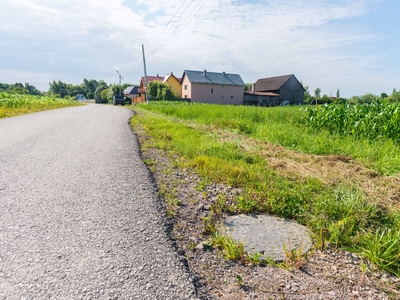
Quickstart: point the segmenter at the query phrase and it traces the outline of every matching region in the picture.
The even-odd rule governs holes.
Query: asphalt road
[[[166,216],[160,204],[148,171],[140,158],[137,139],[131,131],[129,124],[132,111],[121,107],[94,105],[67,108],[0,120],[0,299],[195,299],[195,291],[193,282],[167,235]]]

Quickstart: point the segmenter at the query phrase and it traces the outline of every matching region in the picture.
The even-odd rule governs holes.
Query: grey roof
[[[124,95],[132,95],[139,94],[138,89],[140,88],[137,86],[130,86],[126,88],[123,92]]]
[[[206,71],[197,71],[185,70],[183,74],[182,81],[186,75],[191,83],[212,84],[225,85],[244,86],[245,84],[239,74],[230,74],[222,72],[219,73]]]
[[[267,78],[260,79],[255,83],[255,87],[257,92],[262,91],[270,91],[279,90],[282,86],[290,77],[295,76],[292,74],[289,75],[279,76]]]

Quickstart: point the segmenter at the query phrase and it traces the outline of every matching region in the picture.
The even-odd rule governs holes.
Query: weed
[[[246,259],[250,262],[254,264],[263,264],[265,260],[261,259],[262,255],[262,253],[255,253],[253,254],[248,254],[246,257]]]
[[[362,273],[361,282],[361,284],[364,283],[365,277],[365,273],[366,275],[367,269],[368,269],[366,264],[363,262],[360,263],[360,268]]]
[[[195,249],[195,243],[193,241],[189,241],[188,248],[191,252],[192,251]]]
[[[283,245],[285,256],[285,262],[284,260],[283,264],[284,267],[289,269],[294,268],[299,269],[304,263],[305,259],[302,254],[303,250],[301,244],[298,248],[290,249],[291,247],[290,243],[288,244],[283,243]]]
[[[236,274],[236,281],[239,286],[242,286],[243,284],[243,280],[242,276],[238,274],[237,276]]]
[[[382,228],[377,230],[376,232],[368,232],[363,236],[361,241],[356,248],[361,255],[366,258],[370,261],[376,266],[399,277],[400,277],[400,249],[399,245],[400,235],[400,230],[396,230],[387,228],[387,229]]]
[[[244,261],[244,245],[240,242],[235,242],[230,236],[222,235],[216,232],[213,237],[212,239],[212,243],[217,247],[222,250],[223,250],[224,256],[226,259],[231,260],[240,260]]]

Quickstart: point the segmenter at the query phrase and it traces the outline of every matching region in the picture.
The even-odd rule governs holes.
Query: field
[[[77,101],[69,99],[65,99],[50,97],[19,94],[12,94],[0,92],[0,118],[2,118],[21,115],[24,114],[46,110],[59,108],[80,105]]]
[[[267,213],[295,220],[307,226],[314,234],[316,249],[324,249],[328,244],[338,249],[346,249],[356,253],[368,260],[375,267],[400,276],[400,249],[397,244],[400,237],[400,157],[398,133],[389,130],[386,135],[379,131],[373,135],[346,129],[331,130],[341,125],[332,111],[351,112],[351,108],[332,105],[328,108],[279,107],[271,108],[165,103],[150,103],[133,108],[139,115],[132,119],[132,127],[143,127],[151,138],[152,145],[166,152],[177,167],[194,169],[205,182],[214,182],[238,188],[242,191],[232,205],[219,201],[211,208],[210,217],[203,219],[209,235],[216,235],[213,214]],[[329,127],[329,122],[321,123],[322,116],[330,114],[336,125]],[[169,202],[171,215],[179,203]],[[143,152],[150,146],[142,141]],[[383,113],[374,108],[378,115]],[[387,108],[380,104],[382,110]]]

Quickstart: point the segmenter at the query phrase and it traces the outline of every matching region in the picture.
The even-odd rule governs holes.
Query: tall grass
[[[306,108],[306,124],[314,128],[326,129],[331,133],[339,134],[342,136],[348,136],[350,135],[374,140],[380,138],[390,138],[398,144],[400,143],[400,104],[395,104],[385,103],[379,100],[375,100],[370,104],[364,104],[350,105],[345,103],[320,106],[317,108]]]
[[[150,103],[152,104],[139,106],[147,110],[161,113],[165,115],[179,119],[229,130],[252,137],[261,141],[266,141],[292,149],[311,154],[323,155],[338,154],[347,155],[359,160],[367,166],[385,175],[393,175],[400,176],[400,146],[395,140],[389,137],[381,136],[375,139],[358,135],[347,135],[337,132],[333,132],[322,126],[313,126],[309,121],[313,109],[305,109],[301,107],[279,107],[269,108],[234,106],[196,104],[187,103],[163,105],[165,104]],[[398,129],[400,130],[400,123]]]
[[[224,211],[231,213],[268,213],[295,220],[309,227],[314,233],[317,246],[323,247],[325,240],[339,248],[345,247],[361,254],[380,268],[399,275],[400,269],[397,263],[400,247],[393,247],[394,242],[398,246],[397,238],[400,230],[400,212],[385,209],[369,201],[359,188],[343,184],[335,187],[322,183],[319,179],[302,177],[295,175],[281,175],[269,167],[265,159],[255,150],[248,150],[240,143],[240,139],[226,141],[217,133],[220,128],[229,129],[243,134],[243,130],[238,126],[232,124],[242,121],[246,124],[258,123],[261,128],[263,123],[274,124],[280,135],[294,135],[311,134],[305,129],[294,131],[300,121],[302,112],[295,108],[263,109],[248,107],[230,107],[207,105],[194,105],[186,104],[177,106],[173,105],[150,105],[137,108],[142,113],[132,119],[132,126],[143,126],[157,148],[165,150],[171,157],[175,157],[175,163],[181,167],[195,169],[206,180],[241,188],[243,192],[235,200],[233,205],[223,206]],[[198,123],[211,125],[207,127],[197,126]],[[259,128],[251,134],[260,134]],[[158,111],[163,113],[148,112],[149,110]],[[213,126],[216,130],[209,131]]]
[[[20,94],[12,94],[1,92],[0,95],[0,118],[19,115],[31,112],[35,112],[50,109],[72,106],[80,105],[77,101],[70,99],[64,99],[51,97],[39,96]]]

